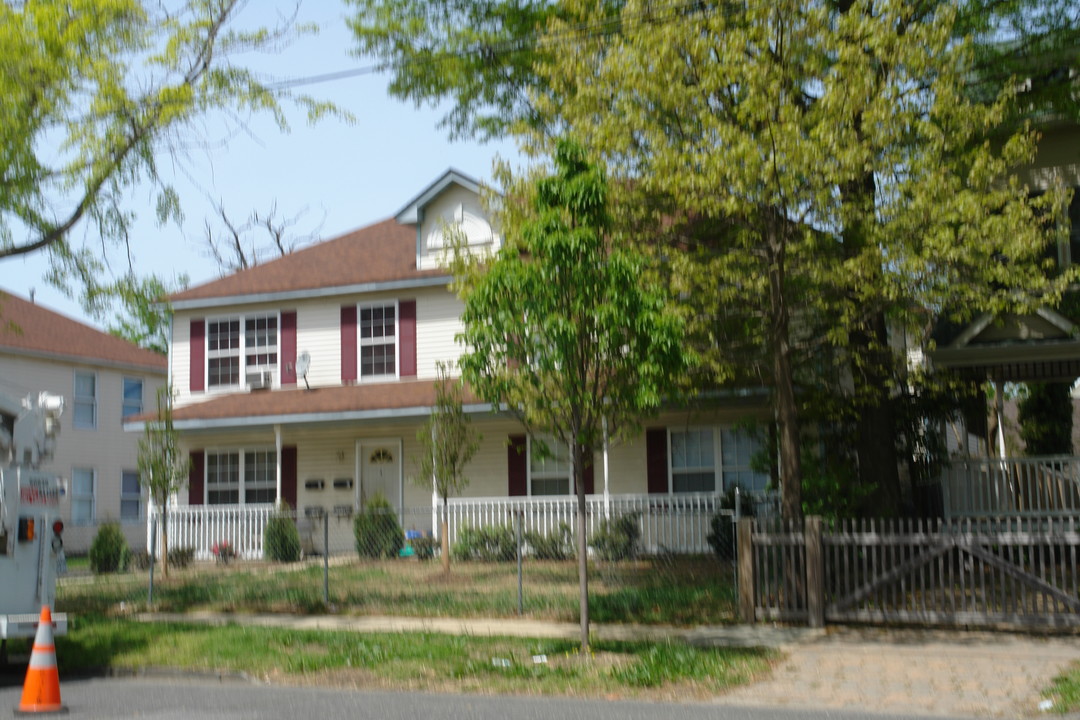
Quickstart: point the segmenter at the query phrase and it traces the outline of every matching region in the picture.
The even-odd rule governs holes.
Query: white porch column
[[[1004,382],[999,380],[995,382],[995,408],[997,419],[997,437],[999,449],[999,457],[1004,460],[1007,456],[1004,431],[1005,412],[1004,409]]]
[[[276,458],[276,492],[277,504],[280,505],[282,501],[282,441],[281,426],[277,424],[274,427]]]
[[[603,440],[603,475],[604,491],[603,489],[605,519],[610,519],[610,502],[609,479],[609,454],[607,421],[606,416],[602,418]]]

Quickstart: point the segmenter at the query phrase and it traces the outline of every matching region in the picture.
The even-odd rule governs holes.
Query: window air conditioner
[[[248,373],[245,379],[250,390],[265,389],[272,387],[272,375],[271,371],[264,371],[260,372]]]

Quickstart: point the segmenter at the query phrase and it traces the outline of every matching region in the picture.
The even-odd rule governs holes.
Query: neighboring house
[[[43,391],[63,396],[65,405],[53,460],[42,468],[67,480],[61,510],[66,526],[64,537],[68,552],[86,552],[100,523],[109,520],[119,521],[131,546],[144,549],[146,508],[138,477],[138,435],[123,431],[124,420],[154,409],[158,390],[166,384],[167,359],[9,293],[0,293],[0,392],[16,399]]]
[[[171,377],[177,394],[173,421],[192,460],[188,489],[178,500],[190,506],[265,509],[280,498],[299,510],[301,519],[321,511],[340,518],[358,510],[377,492],[386,496],[407,526],[430,532],[436,526],[431,509],[437,502],[431,491],[411,481],[416,472],[417,432],[434,405],[437,363],[458,358],[461,302],[448,286],[452,278],[440,262],[448,227],[460,228],[474,252],[498,249],[501,237],[487,220],[476,181],[450,170],[424,190],[392,218],[171,296],[174,315],[170,348]],[[768,418],[762,397],[733,401],[722,410],[669,412],[650,422],[640,436],[596,453],[585,490],[610,513],[614,503],[632,500],[647,514],[662,506],[672,519],[679,499],[699,501],[695,522],[700,523],[721,492],[737,483],[747,490],[763,490],[769,477],[750,468],[761,441],[735,426],[748,418]],[[473,399],[466,404],[484,441],[466,471],[471,481],[462,498],[451,500],[456,509],[496,508],[497,523],[506,523],[509,504],[569,499],[574,491],[566,449],[555,448],[546,458],[533,451],[536,444],[516,421]],[[695,536],[695,549],[706,550],[707,517]],[[207,538],[194,541],[205,555]]]

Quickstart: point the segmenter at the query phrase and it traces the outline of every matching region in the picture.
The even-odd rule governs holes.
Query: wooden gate
[[[751,528],[749,541],[740,535],[740,549],[751,553],[747,570],[740,554],[740,580],[744,617],[751,611],[755,619],[777,618],[805,621],[813,625],[828,622],[920,623],[979,625],[1006,623],[1021,626],[1080,626],[1080,573],[1078,569],[1080,519],[1073,517],[991,519],[987,518],[940,521],[859,521],[823,526],[818,518],[808,518],[805,525],[789,526],[744,523],[739,529]]]

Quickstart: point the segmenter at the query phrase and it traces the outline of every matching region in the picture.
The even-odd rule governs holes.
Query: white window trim
[[[401,361],[401,324],[400,301],[396,298],[383,301],[375,301],[358,303],[356,307],[356,367],[357,383],[376,383],[400,379]],[[370,375],[365,378],[362,372],[361,348],[365,345],[361,333],[361,310],[367,309],[393,306],[395,310],[394,359],[395,370],[393,374]],[[369,345],[388,344],[384,342],[380,343],[370,342]]]
[[[119,496],[120,500],[119,517],[121,523],[139,523],[144,521],[146,516],[146,491],[141,481],[139,481],[139,471],[128,468],[129,469],[121,469],[120,478]],[[124,475],[128,473],[134,473],[138,486],[138,494],[124,493]],[[124,517],[123,512],[123,503],[126,501],[132,501],[138,499],[138,504],[139,512],[137,517]]]
[[[206,392],[210,394],[214,393],[233,392],[247,387],[246,344],[246,321],[251,318],[268,317],[277,317],[277,332],[278,336],[277,351],[278,360],[276,368],[271,368],[272,378],[271,388],[279,388],[281,381],[282,351],[282,333],[281,310],[277,311],[240,313],[209,317],[205,318],[204,347],[204,364],[203,368]],[[210,324],[233,320],[238,318],[240,325],[239,331],[240,345],[238,349],[240,365],[239,370],[239,383],[231,385],[210,385],[209,365],[211,351],[209,347],[210,331]],[[218,354],[222,351],[212,351]]]
[[[269,452],[278,463],[277,449],[274,445],[257,444],[255,445],[235,446],[206,448],[204,452],[203,483],[203,495],[202,502],[204,506],[211,507],[245,506],[249,504],[245,500],[245,468],[244,455],[248,452]],[[238,453],[238,501],[235,505],[227,504],[220,504],[210,505],[209,500],[210,485],[209,480],[209,463],[208,459],[210,455],[230,454],[231,453]],[[270,503],[251,503],[259,506],[276,504],[277,500]],[[277,487],[275,478],[274,488],[276,493]]]
[[[140,414],[144,411],[145,405],[145,388],[146,384],[143,378],[128,376],[122,376],[121,383],[121,419]],[[124,407],[127,403],[127,399],[124,392],[125,388],[125,383],[130,382],[138,382],[140,388],[139,409],[136,413],[124,414]]]
[[[93,430],[98,428],[98,410],[99,382],[98,373],[93,371],[81,370],[77,369],[73,371],[72,382],[72,395],[73,399],[72,422],[72,429],[78,429]],[[77,415],[75,408],[82,402],[87,402],[86,398],[81,399],[77,392],[78,384],[78,377],[81,375],[87,375],[93,377],[94,383],[94,394],[90,400],[93,413],[93,420],[89,425],[77,424],[75,419]]]
[[[70,513],[72,524],[81,527],[93,526],[97,521],[96,505],[97,493],[97,480],[98,474],[96,468],[81,466],[72,466],[71,487],[72,491],[69,511]],[[75,488],[74,478],[76,470],[82,470],[89,471],[91,476],[91,490],[89,495],[76,495]],[[82,501],[89,498],[90,506],[89,517],[85,524],[75,521],[74,505],[76,501]]]
[[[697,425],[691,426],[667,427],[667,453],[668,495],[719,494],[723,492],[722,483],[721,439],[720,426],[712,425]],[[713,442],[713,464],[714,488],[712,493],[687,493],[674,491],[674,478],[675,474],[673,450],[672,433],[678,433],[699,431],[703,430],[711,431]]]
[[[531,435],[526,435],[527,444],[526,448],[527,497],[544,497],[548,498],[571,497],[575,497],[573,457],[570,458],[570,465],[568,481],[568,492],[565,496],[561,495],[534,495],[533,490],[533,482],[532,453],[533,439]],[[558,479],[562,477],[561,475],[546,475],[542,474],[537,480],[554,479]],[[560,442],[552,436],[546,436],[542,438],[547,444]]]

